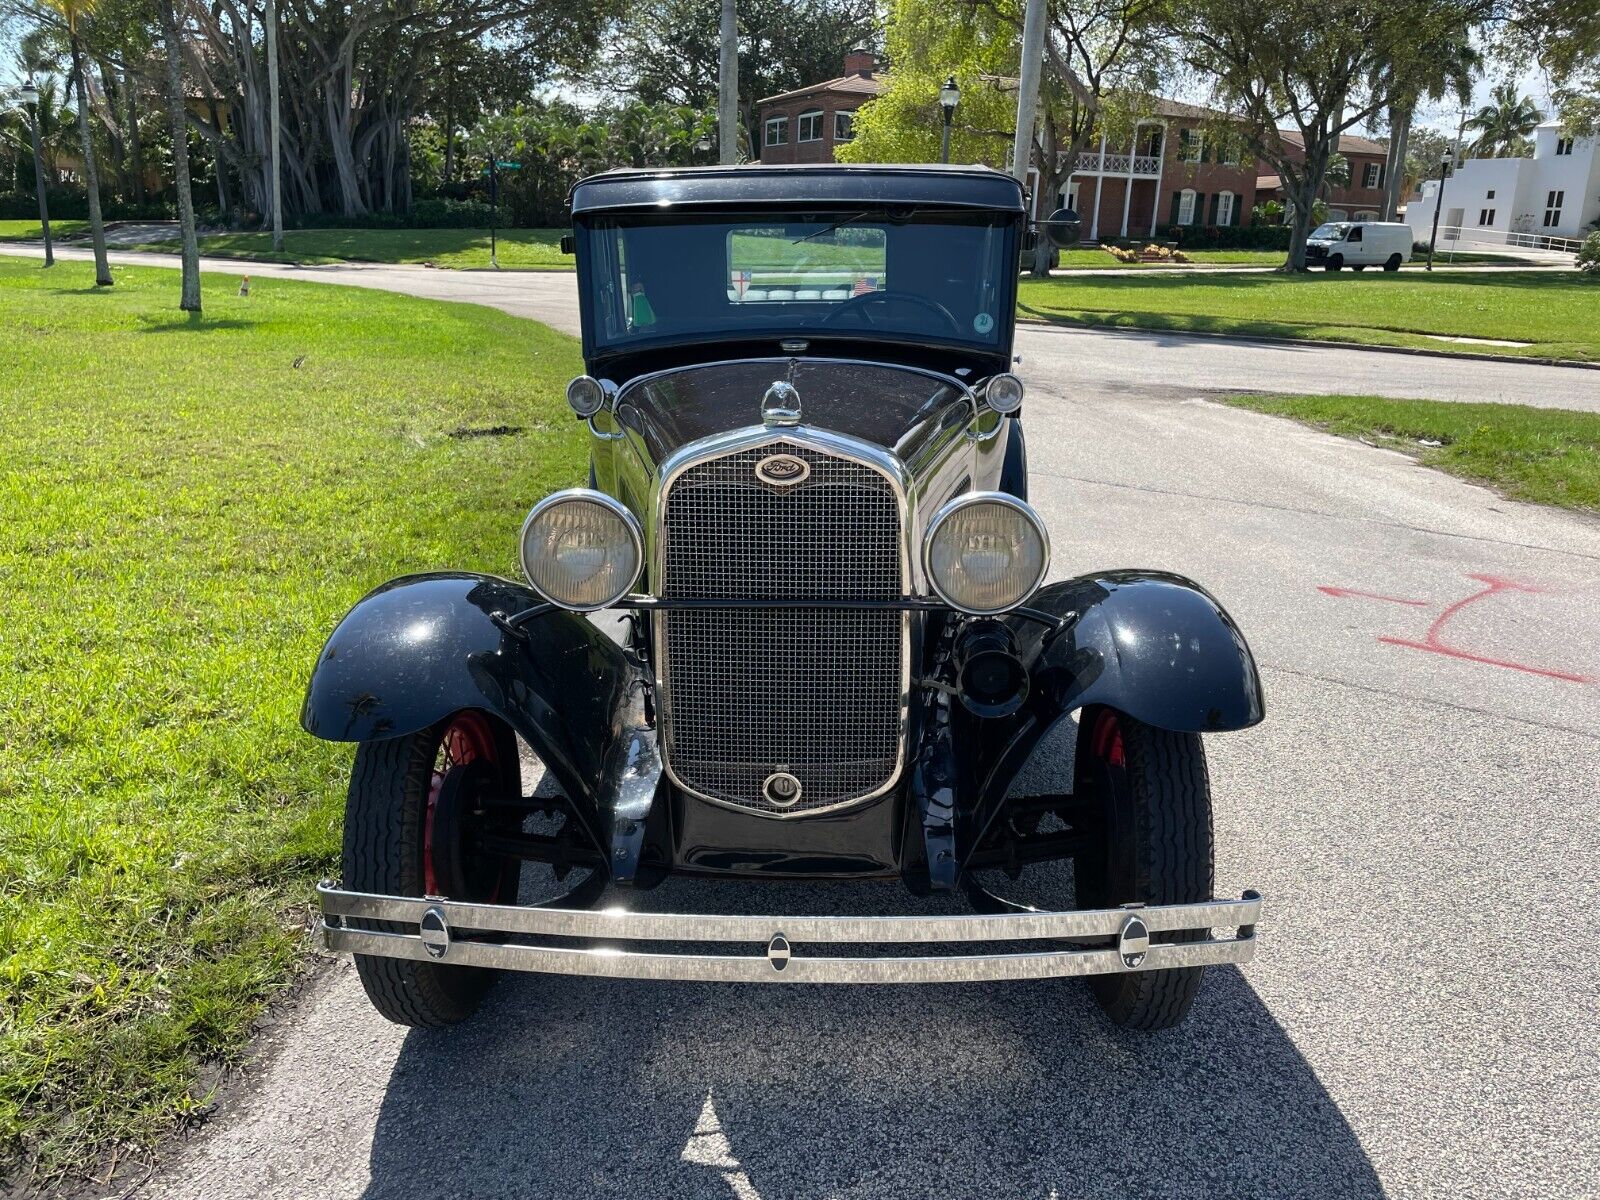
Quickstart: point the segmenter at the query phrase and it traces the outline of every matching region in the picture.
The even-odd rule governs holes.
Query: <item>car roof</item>
[[[1014,178],[985,166],[901,164],[854,165],[833,163],[769,165],[756,163],[732,166],[626,169],[608,171],[580,181],[573,189],[571,203],[574,216],[598,211],[739,208],[767,205],[797,207],[813,204],[872,207],[900,205],[1023,213],[1023,188]]]

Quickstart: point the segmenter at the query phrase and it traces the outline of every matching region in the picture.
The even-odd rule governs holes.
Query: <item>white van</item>
[[[1414,234],[1410,226],[1404,223],[1363,221],[1349,222],[1326,222],[1310,234],[1307,243],[1307,266],[1321,265],[1330,272],[1347,266],[1358,272],[1368,266],[1380,266],[1386,271],[1395,271],[1410,258]]]

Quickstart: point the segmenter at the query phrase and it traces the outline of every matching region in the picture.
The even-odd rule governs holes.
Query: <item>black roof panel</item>
[[[1022,186],[1011,177],[984,166],[934,165],[852,165],[828,164],[710,166],[706,167],[625,169],[605,172],[580,181],[573,189],[571,201],[573,214],[620,210],[660,210],[681,207],[701,208],[820,204],[938,206],[1020,213],[1024,211]]]

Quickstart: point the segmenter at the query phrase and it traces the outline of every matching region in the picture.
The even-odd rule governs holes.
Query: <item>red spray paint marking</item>
[[[1420,641],[1379,635],[1379,643],[1430,652],[1449,657],[1575,683],[1593,683],[1592,679],[1582,675],[1478,654],[1444,641],[1442,635],[1447,624],[1468,606],[1498,593],[1509,592],[1536,594],[1544,589],[1491,575],[1471,574],[1468,578],[1484,584],[1483,589],[1447,606],[1435,620]],[[1428,602],[1411,600],[1339,588],[1319,587],[1319,591],[1329,595],[1369,598],[1414,606],[1427,606]]]
[[[1428,607],[1431,602],[1427,600],[1408,599],[1352,589],[1324,585],[1318,587],[1318,591],[1333,597],[1348,598],[1364,598],[1417,607]]]

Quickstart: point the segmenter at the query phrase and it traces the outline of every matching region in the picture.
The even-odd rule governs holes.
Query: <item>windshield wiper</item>
[[[854,223],[870,217],[876,217],[893,223],[902,224],[910,220],[920,210],[914,208],[895,212],[887,210],[866,210],[841,219],[825,227],[790,241],[794,245],[830,234],[845,225]]]

